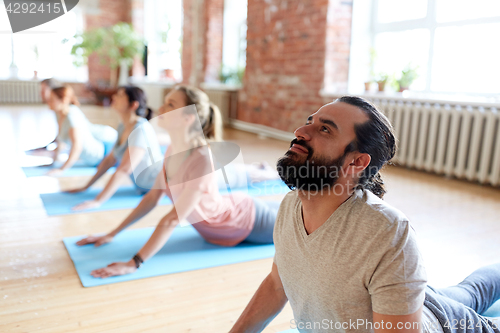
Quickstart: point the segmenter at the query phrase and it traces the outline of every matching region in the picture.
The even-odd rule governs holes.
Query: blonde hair
[[[52,92],[62,101],[65,102],[66,99],[68,101],[68,105],[71,104],[78,106],[80,105],[80,104],[75,94],[73,89],[69,86],[64,86],[53,89],[52,88]]]
[[[173,88],[175,90],[183,92],[186,98],[186,105],[195,105],[205,138],[210,141],[222,141],[222,119],[220,111],[218,107],[210,101],[208,95],[204,92],[196,87],[185,85],[179,85]]]

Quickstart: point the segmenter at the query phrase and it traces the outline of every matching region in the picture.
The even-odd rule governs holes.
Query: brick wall
[[[347,89],[350,49],[351,33],[352,7],[352,0],[330,0],[327,17],[326,44],[325,75],[324,85],[327,90],[333,92],[346,91]]]
[[[183,0],[184,17],[183,34],[182,61],[183,83],[189,84],[197,86],[203,82],[218,82],[219,72],[222,62],[223,22],[224,0]]]
[[[219,73],[222,63],[223,31],[224,0],[205,0],[205,7],[204,5],[205,16],[206,32],[204,37],[206,42],[205,49],[204,78],[205,82],[215,82],[219,81]]]
[[[344,2],[331,0],[313,0],[306,2],[298,0],[248,0],[247,62],[243,88],[240,94],[238,113],[238,119],[277,128],[286,131],[292,131],[305,122],[306,117],[328,101],[319,94],[325,83],[325,74],[332,77],[327,80],[342,85],[347,84],[348,55],[337,55],[338,50],[327,45],[333,39],[339,43],[348,39],[344,31],[336,30],[336,20],[327,14],[332,10],[336,13],[337,9],[345,15],[344,20],[351,20],[348,16],[351,6],[351,1]],[[333,59],[333,70],[324,66]]]
[[[192,2],[197,0],[183,0],[183,36],[181,61],[183,81],[181,81],[185,84],[189,83],[191,75],[192,61],[192,47],[193,21]]]

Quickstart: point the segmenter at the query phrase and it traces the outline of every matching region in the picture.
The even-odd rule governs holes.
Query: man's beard
[[[339,178],[346,154],[336,159],[330,159],[323,157],[317,157],[313,159],[313,149],[303,140],[293,139],[290,146],[296,144],[304,147],[308,150],[308,154],[304,161],[298,153],[291,151],[287,151],[284,156],[279,159],[277,163],[277,170],[280,177],[285,184],[292,190],[298,189],[299,190],[311,192],[323,190],[326,187],[333,188]]]

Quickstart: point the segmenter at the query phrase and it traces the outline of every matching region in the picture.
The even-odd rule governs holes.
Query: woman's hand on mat
[[[49,176],[55,176],[63,173],[64,171],[64,170],[57,168],[59,169],[53,169],[47,172],[46,175]]]
[[[101,206],[101,202],[100,202],[96,200],[89,200],[77,205],[72,208],[73,211],[78,211],[92,209]]]
[[[87,187],[80,187],[82,188],[77,188],[65,191],[67,192],[65,193],[77,193],[82,192],[87,190]]]
[[[103,236],[89,236],[77,242],[76,244],[80,246],[90,244],[94,244],[96,248],[112,241],[114,237],[110,235],[105,235]]]
[[[107,278],[107,277],[123,275],[132,273],[137,270],[134,260],[130,260],[129,262],[123,262],[113,263],[103,268],[92,271],[91,274],[93,277],[100,278]]]

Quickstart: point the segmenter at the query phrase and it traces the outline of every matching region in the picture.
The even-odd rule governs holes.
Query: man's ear
[[[371,161],[371,156],[369,155],[370,154],[357,152],[350,156],[351,157],[347,160],[351,162],[347,165],[348,174],[354,175],[358,175],[362,173],[369,165]]]

